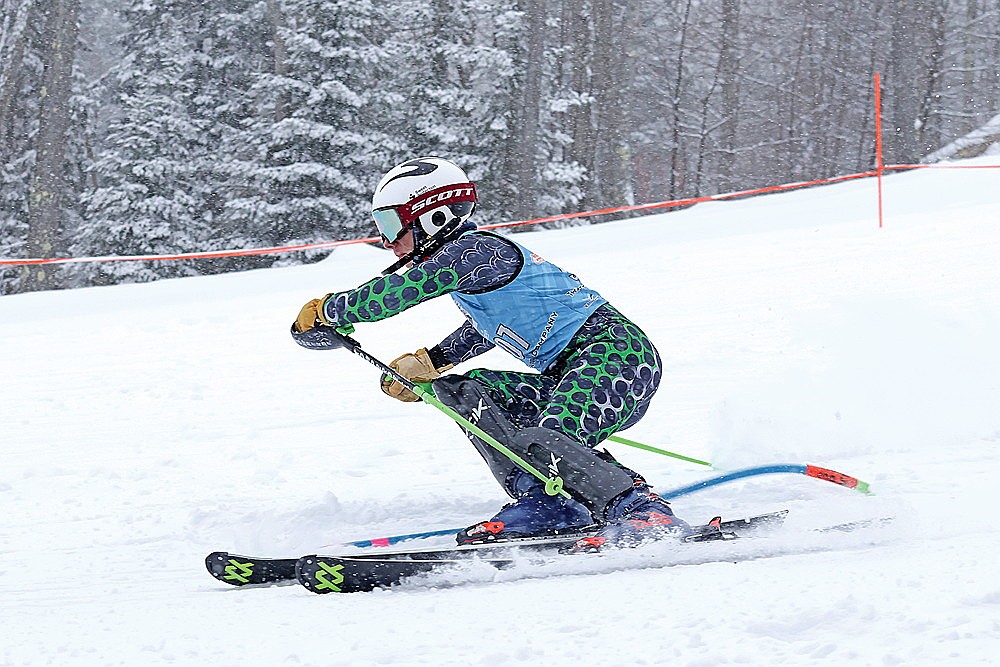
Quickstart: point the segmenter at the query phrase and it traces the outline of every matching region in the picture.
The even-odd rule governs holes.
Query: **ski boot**
[[[608,547],[626,548],[638,546],[643,543],[664,538],[685,538],[693,532],[691,528],[686,522],[675,516],[669,504],[653,492],[647,484],[639,478],[634,489],[615,502],[607,513],[606,523],[592,536],[582,538],[565,551],[569,553],[579,553],[596,552]]]
[[[531,488],[513,502],[506,505],[492,518],[465,528],[456,535],[457,544],[478,544],[533,537],[558,535],[582,531],[595,526],[589,510],[577,501],[561,496],[548,496],[543,487],[539,485]]]

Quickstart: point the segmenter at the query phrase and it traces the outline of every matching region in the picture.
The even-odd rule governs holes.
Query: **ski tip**
[[[294,571],[295,559],[263,558],[239,555],[221,551],[210,553],[205,559],[206,568],[213,577],[224,583],[235,586],[239,586],[280,583],[294,578]]]
[[[242,586],[258,582],[254,575],[254,570],[257,564],[254,559],[233,555],[228,552],[211,552],[205,559],[206,569],[216,579],[224,583],[235,586]]]
[[[228,565],[229,556],[228,552],[217,551],[209,554],[205,557],[205,565],[208,572],[215,578],[226,583],[235,583],[231,580],[226,580],[226,568]]]

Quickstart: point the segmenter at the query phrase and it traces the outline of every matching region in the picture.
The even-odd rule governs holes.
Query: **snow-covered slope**
[[[229,589],[203,572],[202,557],[216,548],[263,555],[297,555],[350,539],[465,525],[487,517],[506,499],[458,428],[429,406],[400,404],[380,394],[374,369],[346,352],[311,353],[295,346],[286,331],[305,300],[367,280],[391,261],[387,253],[368,247],[346,247],[318,265],[137,285],[0,298],[0,623],[0,665],[242,665],[773,664],[989,665],[1000,643],[1000,541],[992,487],[1000,465],[1000,170],[909,171],[885,179],[886,227],[877,228],[874,180],[739,201],[705,204],[680,212],[584,228],[517,235],[518,240],[585,279],[650,333],[665,358],[666,378],[648,416],[627,437],[733,468],[770,463],[815,463],[870,481],[877,495],[869,497],[801,476],[768,476],[714,488],[673,502],[678,514],[693,521],[790,507],[788,530],[773,538],[684,550],[666,544],[631,559],[644,567],[623,570],[611,559],[578,564],[569,575],[544,578],[525,568],[496,572],[475,567],[374,594],[319,597],[295,586],[253,590]],[[457,310],[444,298],[356,332],[368,351],[384,359],[436,342],[460,323]],[[664,490],[703,479],[711,470],[614,444],[613,452]],[[897,517],[888,528],[838,536],[809,536],[807,527],[881,515]],[[493,350],[478,365],[517,368],[515,361]]]

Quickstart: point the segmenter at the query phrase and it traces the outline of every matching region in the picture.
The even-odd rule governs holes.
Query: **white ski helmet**
[[[396,241],[409,229],[414,229],[415,234],[429,238],[445,229],[445,234],[453,232],[472,215],[478,200],[475,187],[463,170],[448,160],[437,157],[423,157],[409,160],[394,167],[385,174],[376,187],[372,201],[372,214],[383,240],[390,243]]]

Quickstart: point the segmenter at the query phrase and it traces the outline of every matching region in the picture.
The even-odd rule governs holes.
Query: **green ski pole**
[[[709,467],[713,467],[712,463],[673,452],[615,435],[607,437],[608,440],[658,454],[693,463]]]
[[[353,327],[334,330],[342,341],[346,349],[370,363],[384,373],[402,384],[426,403],[438,409],[464,428],[478,437],[530,474],[542,481],[545,485],[545,493],[551,496],[560,495],[569,498],[569,493],[563,489],[564,482],[560,476],[550,477],[541,472],[517,454],[456,411],[439,400],[430,389],[430,384],[414,383],[383,362],[364,351],[359,343],[348,335],[353,332]]]

